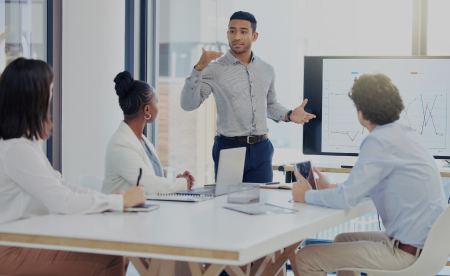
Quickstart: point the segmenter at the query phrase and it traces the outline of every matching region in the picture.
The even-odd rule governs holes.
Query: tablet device
[[[310,160],[306,161],[297,163],[294,163],[294,170],[304,177],[308,182],[311,185],[312,189],[317,190],[317,188],[316,181],[314,177],[313,168]]]

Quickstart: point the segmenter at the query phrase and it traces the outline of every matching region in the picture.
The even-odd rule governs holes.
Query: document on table
[[[235,207],[229,206],[224,206],[224,208],[239,212],[240,212],[251,215],[261,215],[282,214],[288,214],[297,213],[298,211],[294,209],[291,209],[278,206],[266,203],[264,204],[254,204],[242,206]]]

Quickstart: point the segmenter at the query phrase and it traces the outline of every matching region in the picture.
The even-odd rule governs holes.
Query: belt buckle
[[[256,136],[247,136],[247,143],[250,144],[255,144],[256,142],[251,143],[250,141],[250,137],[258,137]]]

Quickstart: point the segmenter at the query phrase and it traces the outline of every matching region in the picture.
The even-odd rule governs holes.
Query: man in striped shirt
[[[243,181],[257,183],[271,182],[273,177],[272,158],[274,149],[267,135],[268,131],[266,117],[278,122],[282,121],[303,124],[316,116],[304,111],[307,100],[305,99],[302,105],[292,110],[287,109],[277,102],[275,90],[275,75],[273,67],[253,54],[251,46],[258,38],[255,17],[250,13],[239,11],[231,16],[227,33],[230,49],[222,58],[222,53],[203,50],[202,56],[186,81],[181,94],[181,107],[187,111],[195,110],[213,93],[217,107],[217,134],[213,148],[213,157],[215,164],[215,172],[217,173],[220,150],[238,147],[247,147]],[[210,62],[218,58],[216,62]]]

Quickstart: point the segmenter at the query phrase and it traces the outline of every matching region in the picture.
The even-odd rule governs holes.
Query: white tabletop
[[[160,204],[160,209],[147,213],[136,215],[108,215],[100,214],[71,216],[57,215],[50,215],[21,220],[0,225],[0,244],[51,249],[60,249],[87,252],[112,254],[187,261],[205,262],[236,265],[243,265],[334,226],[376,210],[371,200],[366,199],[354,209],[345,211],[326,208],[299,203],[289,203],[292,195],[290,190],[261,190],[261,201],[284,207],[298,209],[299,213],[278,215],[264,215],[252,216],[226,209],[222,206],[235,206],[239,204],[226,204],[227,196],[221,196],[209,201],[194,203],[154,201],[146,202]],[[154,251],[154,247],[143,248],[139,247],[121,247],[122,243],[143,246],[149,245],[164,246]],[[65,239],[58,239],[58,243],[46,242],[45,237],[75,238],[68,243]],[[233,257],[221,257],[221,255],[209,254],[216,251],[229,251]],[[96,245],[95,241],[114,242],[112,246]],[[6,233],[20,234],[11,239]],[[29,239],[26,235],[33,235],[34,239]],[[192,254],[197,248],[199,253]],[[20,242],[16,238],[22,235]]]

